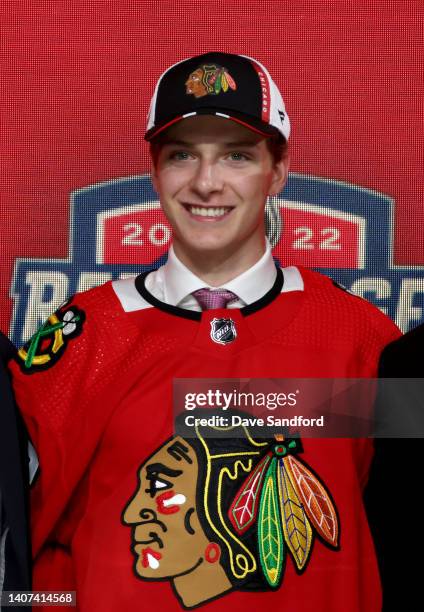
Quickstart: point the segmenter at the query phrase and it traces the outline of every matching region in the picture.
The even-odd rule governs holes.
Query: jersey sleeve
[[[370,378],[377,377],[379,358],[385,346],[399,337],[401,333],[398,328],[389,317],[378,308],[363,298],[353,293],[327,276],[305,268],[300,267],[301,273],[305,283],[305,291],[309,301],[308,306],[314,317],[314,325],[328,336],[328,345],[339,351],[350,366],[346,371],[346,376],[357,378],[365,377]]]
[[[381,354],[387,345],[397,339],[402,335],[399,329],[388,316],[370,304],[366,303],[368,314],[368,323],[365,327],[361,344],[361,350],[362,356],[369,369],[369,376],[378,377],[378,367]]]
[[[17,403],[22,413],[39,460],[39,474],[33,486],[32,496],[33,542],[35,553],[53,530],[57,521],[80,482],[93,455],[110,413],[116,403],[114,397],[118,387],[112,383],[116,376],[117,351],[108,348],[108,322],[113,316],[110,311],[110,288],[98,288],[88,292],[76,295],[58,309],[17,353],[15,360],[11,367],[14,391]]]
[[[359,363],[363,363],[361,376],[372,377],[377,377],[380,356],[385,346],[401,336],[400,330],[390,318],[378,308],[365,299],[353,293],[334,281],[329,281],[333,284],[338,313],[334,313],[334,317],[338,322],[339,326],[345,325],[352,330],[352,345],[356,352]]]

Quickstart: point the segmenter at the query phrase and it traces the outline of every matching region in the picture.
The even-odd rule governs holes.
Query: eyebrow
[[[183,473],[182,470],[175,470],[161,463],[154,463],[146,466],[147,477],[149,478],[152,474],[154,475],[159,473],[163,474],[167,476],[174,477],[178,476]]]
[[[257,145],[259,141],[235,141],[233,142],[226,142],[222,143],[222,145],[229,148],[242,147],[253,147]],[[178,140],[172,140],[164,142],[163,146],[172,146],[191,147],[196,146],[197,143],[193,143],[188,141]]]
[[[225,143],[224,142],[225,146],[232,147],[252,147],[257,145],[259,141],[236,141],[232,142]]]
[[[171,140],[163,142],[163,146],[189,146],[192,144],[188,142],[180,140]]]

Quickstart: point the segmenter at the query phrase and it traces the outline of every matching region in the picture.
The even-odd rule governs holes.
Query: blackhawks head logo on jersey
[[[306,464],[296,456],[303,451],[299,438],[255,441],[246,427],[221,428],[220,438],[209,438],[205,427],[196,427],[196,437],[188,439],[178,436],[169,440],[149,457],[139,468],[138,487],[126,506],[122,518],[124,524],[132,528],[132,551],[134,555],[134,572],[141,580],[170,580],[177,597],[184,608],[197,607],[234,589],[257,591],[279,588],[283,581],[285,563],[289,553],[298,572],[305,570],[312,548],[315,532],[324,543],[337,549],[339,528],[336,510],[328,492]]]

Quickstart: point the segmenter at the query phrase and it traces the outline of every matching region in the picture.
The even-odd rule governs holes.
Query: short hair
[[[277,164],[288,155],[288,142],[285,138],[278,134],[273,135],[266,139],[266,143],[267,147],[273,158],[274,163]]]

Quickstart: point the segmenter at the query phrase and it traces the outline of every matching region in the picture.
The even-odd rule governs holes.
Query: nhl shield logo
[[[220,344],[225,345],[235,340],[237,336],[236,328],[233,320],[224,318],[214,318],[211,322],[211,337],[213,341]]]

